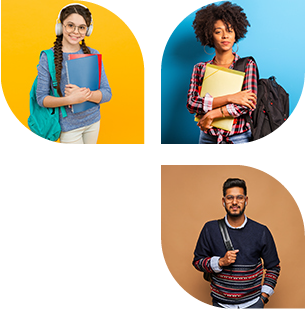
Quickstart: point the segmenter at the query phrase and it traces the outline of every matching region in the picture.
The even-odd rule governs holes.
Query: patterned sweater
[[[206,223],[200,234],[194,254],[193,264],[196,269],[203,272],[207,272],[212,274],[211,290],[211,295],[214,301],[225,304],[241,304],[252,300],[259,296],[261,292],[263,273],[264,267],[266,271],[263,284],[269,287],[273,290],[275,288],[280,271],[279,260],[275,244],[272,236],[267,227],[247,218],[247,224],[241,229],[233,229],[228,226],[228,231],[234,248],[239,249],[235,263],[223,268],[221,272],[215,273],[211,267],[211,258],[216,256],[221,257],[225,256],[226,251],[222,236],[219,228],[217,220]]]

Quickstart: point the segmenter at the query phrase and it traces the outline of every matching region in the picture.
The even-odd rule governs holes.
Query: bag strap
[[[57,86],[56,73],[54,59],[54,54],[53,50],[49,49],[47,50],[43,50],[40,55],[40,58],[43,52],[47,55],[48,64],[52,82],[54,91],[54,95],[55,97],[59,97],[57,90]],[[62,114],[62,115],[64,118],[68,116],[67,115],[66,110],[64,106],[62,106],[60,107]]]
[[[234,248],[229,235],[224,218],[218,220],[219,227],[223,238],[225,246],[227,251],[231,251],[235,249]]]
[[[248,57],[239,58],[235,63],[234,68],[234,70],[245,72],[247,63],[251,60],[256,63],[255,60],[252,56],[248,56]],[[254,129],[253,122],[249,114],[247,112],[246,117],[246,121],[250,124],[252,136],[252,140],[254,136]],[[259,73],[257,65],[257,63],[256,66],[257,82],[259,79]]]
[[[256,66],[257,80],[259,80],[259,73],[257,64],[255,60],[252,56],[248,56],[248,57],[239,58],[235,63],[234,68],[234,70],[239,70],[237,71],[245,72],[246,66],[249,60],[251,60],[256,63]]]
[[[263,103],[264,107],[265,110],[268,115],[270,121],[271,129],[273,132],[276,128],[270,112],[268,103],[263,96],[262,93],[258,93],[258,96],[257,101],[261,101]],[[234,67],[235,70],[241,71],[245,72],[246,66],[249,60],[251,60],[255,62],[255,60],[253,57],[249,56],[250,57],[246,57],[238,59],[235,64]],[[273,76],[266,80],[265,87],[270,87],[268,83],[275,83],[275,77]],[[254,134],[253,122],[252,122],[250,117],[247,113],[246,118],[247,122],[249,122],[251,127],[252,134]],[[259,74],[258,69],[256,64],[257,72],[257,77],[259,80]]]

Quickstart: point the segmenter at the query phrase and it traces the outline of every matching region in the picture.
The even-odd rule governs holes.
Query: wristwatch
[[[262,295],[260,295],[260,297],[264,303],[265,304],[267,304],[269,300],[269,299],[265,297]]]

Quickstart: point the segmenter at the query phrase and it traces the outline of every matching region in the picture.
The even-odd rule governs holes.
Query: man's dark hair
[[[247,32],[247,28],[250,24],[247,19],[246,15],[241,7],[237,5],[227,1],[228,2],[223,2],[219,5],[214,4],[214,3],[201,8],[200,10],[196,12],[196,16],[193,22],[193,26],[196,36],[197,40],[199,40],[203,46],[214,47],[214,43],[213,36],[214,25],[218,20],[222,20],[229,29],[229,24],[234,30],[236,43],[242,38],[244,38]]]
[[[241,179],[237,178],[228,178],[223,185],[223,196],[227,195],[226,194],[226,190],[230,188],[237,187],[239,187],[243,189],[244,191],[244,195],[247,196],[247,189],[245,181]]]

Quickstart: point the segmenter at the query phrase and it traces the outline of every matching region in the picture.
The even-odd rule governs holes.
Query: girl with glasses
[[[97,143],[99,131],[100,113],[100,104],[109,101],[112,95],[111,90],[105,72],[103,64],[101,70],[101,79],[99,89],[94,91],[87,88],[81,88],[68,82],[67,72],[65,64],[70,54],[99,54],[98,51],[87,46],[85,42],[85,36],[90,36],[93,29],[93,20],[90,12],[88,8],[80,4],[70,4],[62,9],[59,14],[55,29],[56,33],[56,38],[54,45],[51,49],[53,50],[57,84],[56,90],[60,97],[56,97],[50,94],[50,88],[53,88],[47,60],[47,55],[43,53],[40,60],[38,68],[37,97],[38,104],[47,108],[52,108],[64,106],[67,116],[63,117],[61,110],[60,112],[59,119],[62,131],[60,137],[60,143],[81,144],[93,144]],[[78,113],[73,113],[72,106],[87,101],[95,103],[93,107]]]

